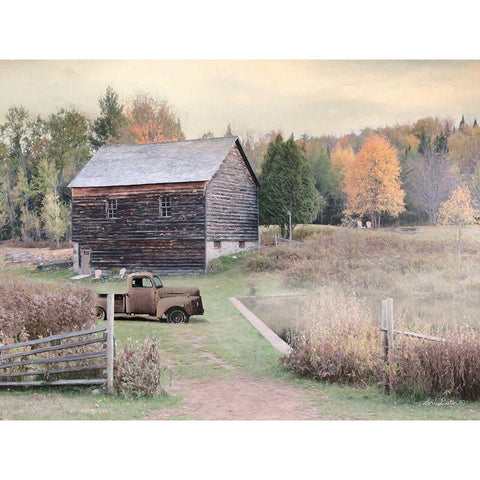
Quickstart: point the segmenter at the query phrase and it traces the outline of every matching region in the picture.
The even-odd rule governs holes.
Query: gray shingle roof
[[[202,181],[209,181],[213,176],[235,143],[237,137],[205,139],[163,143],[135,145],[122,145],[101,147],[69,185],[69,187],[90,187],[113,186]]]

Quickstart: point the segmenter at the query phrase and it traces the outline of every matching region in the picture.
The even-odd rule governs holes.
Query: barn
[[[237,137],[225,137],[162,143],[107,146],[101,147],[69,185],[72,195],[72,238],[74,245],[74,271],[89,274],[93,268],[108,269],[125,267],[130,270],[149,270],[164,274],[205,274],[208,263],[215,257],[259,247],[258,212],[258,181]]]

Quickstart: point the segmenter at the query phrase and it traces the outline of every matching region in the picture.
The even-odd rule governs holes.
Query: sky
[[[92,119],[99,114],[98,99],[110,84],[125,102],[137,92],[148,92],[173,106],[187,138],[197,138],[208,131],[222,137],[229,122],[237,133],[249,130],[260,133],[281,129],[286,134],[302,135],[345,134],[365,128],[412,122],[426,116],[451,117],[456,123],[464,114],[467,123],[473,123],[474,117],[480,119],[480,61],[460,60],[444,61],[366,60],[82,60],[1,60],[0,65],[0,121],[4,120],[5,113],[11,105],[23,105],[34,115],[46,116],[60,107],[76,107]]]

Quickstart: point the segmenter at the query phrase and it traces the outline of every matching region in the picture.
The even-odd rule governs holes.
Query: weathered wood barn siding
[[[79,249],[91,248],[91,264],[98,268],[112,268],[147,269],[165,273],[203,273],[205,269],[205,182],[192,182],[183,184],[166,184],[117,187],[72,188],[72,240],[79,243]],[[171,217],[160,217],[159,201],[163,195],[171,198]],[[106,203],[108,199],[117,199],[117,218],[106,219]]]
[[[152,270],[163,274],[204,273],[208,262],[216,257],[258,247],[258,182],[238,139],[234,137],[226,137],[154,144],[105,146],[100,148],[69,186],[72,190],[72,237],[74,244],[74,270],[88,273],[93,269],[126,268],[130,270]],[[161,216],[161,197],[170,198],[169,216]],[[116,200],[115,218],[108,218],[113,211],[106,211],[110,200]]]
[[[239,149],[235,144],[207,186],[206,203],[207,212],[206,217],[206,241],[235,241],[258,242],[258,186]]]

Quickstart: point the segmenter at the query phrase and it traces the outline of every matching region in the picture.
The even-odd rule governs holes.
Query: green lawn
[[[314,399],[315,407],[327,419],[480,419],[480,403],[458,403],[454,405],[428,404],[400,399],[386,395],[377,387],[361,388],[324,384],[295,376],[281,367],[278,362],[280,355],[242,316],[229,301],[227,297],[254,294],[261,295],[287,291],[279,273],[248,273],[239,259],[225,259],[217,273],[203,276],[179,276],[162,278],[166,285],[190,285],[200,287],[206,315],[193,317],[188,324],[174,325],[156,321],[132,320],[116,320],[115,335],[119,349],[128,337],[139,340],[154,334],[160,341],[164,360],[174,372],[173,382],[180,378],[221,378],[232,375],[232,370],[264,379],[280,379]],[[109,397],[102,394],[92,395],[91,390],[60,389],[54,390],[0,391],[0,419],[149,419],[155,412],[173,409],[182,403],[182,397],[172,395],[150,399],[130,400]],[[70,281],[71,272],[33,272],[19,267],[2,264],[0,268],[7,270],[10,274],[60,282]],[[91,286],[98,292],[121,291],[125,286],[121,283],[92,284],[89,279],[82,282]],[[227,364],[231,369],[223,368]]]

